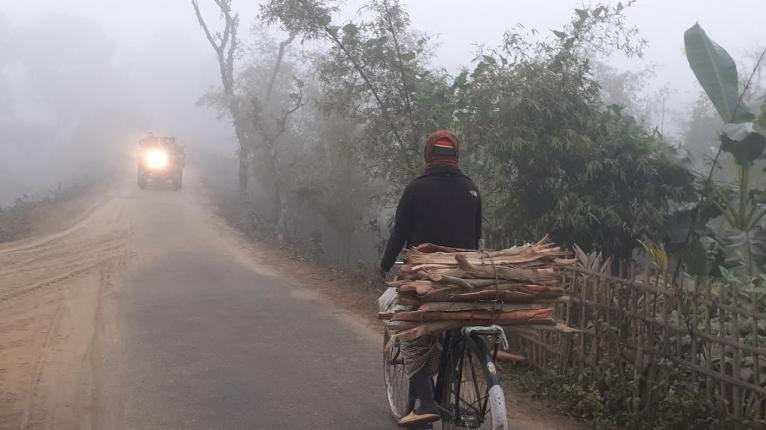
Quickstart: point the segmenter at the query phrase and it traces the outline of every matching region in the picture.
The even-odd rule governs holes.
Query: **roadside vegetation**
[[[337,10],[330,2],[272,1],[262,7],[262,23],[256,23],[251,46],[238,41],[240,23],[229,2],[220,2],[222,21],[199,19],[220,61],[222,90],[205,94],[200,101],[232,119],[239,142],[238,180],[244,213],[262,237],[289,242],[315,237],[328,257],[340,265],[355,266],[359,255],[369,268],[385,236],[395,200],[403,186],[422,171],[422,145],[426,135],[437,129],[454,129],[465,143],[461,167],[479,183],[485,197],[487,238],[495,242],[534,240],[548,233],[559,242],[629,259],[640,239],[662,237],[665,224],[676,208],[697,200],[698,187],[677,146],[631,114],[629,107],[604,103],[594,69],[595,60],[614,55],[640,56],[643,46],[636,29],[625,24],[625,6],[601,6],[575,11],[572,21],[547,37],[519,27],[507,31],[502,46],[484,49],[455,76],[431,63],[435,48],[430,38],[412,28],[406,10],[397,1],[372,1],[355,22],[335,23]],[[267,24],[281,28],[287,36],[273,41],[261,27]],[[306,50],[299,42],[311,41],[325,49]],[[621,96],[628,103],[636,99],[630,89]]]
[[[455,131],[463,142],[462,169],[477,182],[484,195],[485,235],[490,247],[535,240],[545,235],[566,246],[579,246],[583,253],[611,257],[599,271],[619,276],[627,265],[654,271],[665,287],[675,289],[680,303],[691,285],[713,285],[716,292],[737,285],[747,301],[756,303],[763,294],[766,259],[766,185],[763,181],[766,117],[760,52],[738,64],[696,24],[684,36],[687,59],[701,86],[700,99],[684,116],[679,137],[664,134],[663,92],[643,95],[641,84],[652,71],[618,72],[607,66],[614,56],[641,57],[645,43],[625,19],[632,3],[596,4],[574,11],[570,22],[547,34],[519,26],[508,29],[500,46],[479,48],[473,61],[454,74],[434,65],[433,39],[413,28],[405,7],[396,0],[372,0],[350,21],[339,21],[337,3],[325,0],[272,0],[263,5],[258,23],[242,25],[229,0],[215,0],[221,15],[205,18],[193,0],[194,11],[219,61],[222,88],[201,96],[201,102],[232,120],[239,148],[236,163],[221,161],[206,175],[226,217],[253,237],[302,250],[313,259],[359,274],[372,273],[387,232],[396,200],[404,185],[422,171],[422,146],[426,135],[441,128]],[[604,356],[604,373],[544,372],[515,374],[526,388],[560,402],[571,413],[591,421],[596,428],[711,428],[726,423],[720,406],[703,398],[698,385],[672,376],[686,372],[683,367],[658,358],[651,382],[666,380],[645,400],[633,391],[643,381],[608,371],[611,358]],[[692,320],[693,308],[680,306],[675,318]],[[284,37],[274,40],[265,29],[278,27]],[[252,29],[250,37],[242,38],[242,29]],[[757,340],[766,337],[758,326]],[[229,172],[227,184],[219,172]],[[718,335],[739,330],[724,328]]]
[[[32,232],[36,218],[44,211],[50,208],[56,208],[56,206],[81,196],[94,185],[86,182],[80,182],[67,186],[59,185],[43,197],[36,198],[25,195],[17,198],[13,204],[0,207],[0,243],[20,239]]]

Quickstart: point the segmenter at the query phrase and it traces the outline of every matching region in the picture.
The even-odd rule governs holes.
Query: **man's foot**
[[[412,411],[411,413],[399,420],[398,425],[402,427],[410,427],[414,426],[433,422],[437,421],[441,418],[438,414],[430,412],[424,412]]]

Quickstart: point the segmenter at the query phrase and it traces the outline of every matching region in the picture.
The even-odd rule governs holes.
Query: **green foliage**
[[[594,77],[590,58],[619,50],[629,56],[640,55],[645,42],[638,38],[636,29],[625,24],[625,5],[599,5],[575,11],[571,22],[555,32],[551,40],[534,41],[536,33],[507,32],[501,48],[479,52],[472,67],[453,77],[428,65],[433,51],[428,38],[412,30],[407,13],[397,0],[369,0],[353,22],[334,23],[335,3],[316,0],[272,0],[262,7],[262,18],[302,38],[329,41],[329,51],[317,59],[320,110],[336,118],[345,118],[353,129],[360,149],[357,161],[371,176],[389,183],[377,204],[388,206],[404,184],[421,172],[423,143],[428,133],[440,129],[455,129],[464,143],[462,166],[479,184],[484,196],[489,232],[518,240],[536,240],[548,233],[564,244],[578,243],[587,250],[597,250],[626,259],[642,238],[661,238],[666,219],[674,205],[694,198],[693,177],[677,158],[676,151],[655,135],[648,133],[618,106],[606,106],[602,101],[600,86]]]
[[[712,413],[715,409],[701,399],[699,387],[687,387],[673,384],[667,390],[661,401],[657,406],[656,415],[659,419],[653,423],[653,430],[677,430],[693,428],[705,429],[718,428],[725,422],[723,418]]]
[[[580,371],[572,370],[562,373],[550,370],[517,369],[504,376],[511,382],[536,395],[550,401],[562,408],[564,412],[588,421],[593,429],[652,429],[675,430],[718,428],[724,422],[719,408],[706,402],[698,386],[688,385],[671,376],[683,370],[666,364],[662,365],[662,373],[668,376],[651,389],[657,395],[652,405],[641,405],[642,413],[636,416],[633,412],[634,381],[626,370],[621,370],[614,360],[603,359],[596,365],[587,367]]]
[[[738,166],[739,181],[735,188],[727,188],[716,187],[712,188],[712,200],[719,208],[726,222],[726,228],[717,233],[730,255],[736,255],[742,263],[746,273],[750,276],[761,271],[766,262],[766,230],[762,223],[766,211],[758,200],[757,195],[750,190],[750,177],[751,169],[743,166]]]
[[[766,127],[766,96],[762,96],[759,101],[760,105],[760,113],[757,119],[756,119],[755,123],[761,127]]]
[[[385,179],[397,185],[393,194],[398,194],[398,188],[417,174],[421,167],[422,147],[426,135],[434,130],[447,127],[453,114],[454,100],[449,78],[444,72],[427,68],[432,51],[428,38],[412,31],[408,14],[397,0],[373,0],[366,3],[364,19],[335,26],[326,14],[334,10],[325,2],[310,2],[302,0],[270,1],[262,10],[265,18],[289,30],[298,32],[303,38],[323,38],[330,41],[329,53],[318,60],[319,80],[323,94],[320,102],[323,110],[337,116],[345,117],[363,129],[359,141],[368,155],[359,160],[374,175]],[[295,13],[307,4],[318,11],[311,14]]]
[[[17,239],[28,233],[31,227],[29,224],[29,215],[38,205],[38,203],[30,201],[27,195],[17,199],[13,205],[5,207],[0,207],[0,243]]]
[[[690,66],[701,85],[725,123],[721,130],[721,151],[731,154],[736,165],[737,183],[727,187],[713,187],[706,185],[706,191],[723,216],[727,227],[716,235],[730,254],[739,256],[746,273],[750,276],[761,271],[766,261],[766,228],[761,224],[766,212],[751,184],[753,165],[766,148],[766,130],[760,124],[754,112],[743,101],[745,94],[739,95],[739,77],[736,65],[726,50],[710,39],[698,23],[685,32],[685,47]],[[682,257],[690,268],[689,247]],[[692,265],[699,266],[701,261],[698,257]],[[744,91],[748,90],[749,80]],[[698,252],[694,255],[704,255]]]
[[[766,147],[766,130],[757,124],[753,123],[729,123],[722,127],[721,145],[723,151],[732,154],[737,165],[750,167],[756,159],[760,157]]]
[[[328,111],[339,114],[348,113],[360,124],[364,124],[365,132],[361,144],[369,155],[363,161],[370,171],[399,185],[404,184],[420,171],[423,143],[427,134],[450,123],[454,103],[447,74],[427,68],[432,51],[428,38],[411,32],[409,16],[397,1],[370,1],[368,5],[369,20],[346,25],[338,38],[340,42],[334,45],[329,55],[318,64],[325,97],[323,106]]]
[[[592,50],[582,45],[567,46],[558,42],[531,44],[519,33],[507,33],[503,47],[480,57],[466,84],[459,93],[461,99],[456,114],[460,135],[471,144],[466,146],[466,154],[471,163],[467,169],[478,179],[486,197],[491,229],[501,230],[517,240],[529,240],[550,233],[555,240],[567,244],[577,243],[588,249],[598,249],[620,258],[627,258],[642,237],[661,237],[665,217],[669,215],[674,202],[691,201],[695,196],[693,177],[679,160],[675,150],[656,136],[648,133],[618,106],[606,106],[601,102],[600,87],[592,75],[590,61],[578,53]],[[588,28],[600,29],[598,41],[610,40],[595,23],[600,23],[616,32],[622,31],[594,18]],[[588,12],[588,17],[599,16],[597,12]]]
[[[553,31],[558,40],[556,41],[561,53],[572,53],[582,58],[590,58],[600,55],[609,55],[617,51],[621,52],[630,57],[641,56],[646,45],[646,41],[640,38],[638,28],[627,25],[625,9],[633,5],[636,0],[632,0],[625,3],[619,3],[615,6],[597,3],[582,9],[576,9],[570,23],[559,31]]]
[[[299,34],[308,39],[316,39],[322,37],[329,30],[337,33],[337,27],[331,28],[332,14],[338,11],[337,2],[322,0],[272,0],[260,7],[262,19],[269,24],[278,23],[281,28],[289,34]]]
[[[55,210],[55,205],[75,198],[83,194],[95,184],[90,179],[84,179],[63,187],[61,183],[54,189],[50,190],[46,196],[39,198],[35,198],[25,195],[17,198],[12,205],[0,206],[0,243],[19,239],[30,233],[34,224],[34,220],[41,212]]]
[[[687,58],[690,66],[695,75],[723,119],[728,122],[739,122],[752,119],[752,115],[739,102],[738,79],[739,79],[735,62],[725,50],[709,38],[699,24],[695,24],[685,32],[684,37]]]

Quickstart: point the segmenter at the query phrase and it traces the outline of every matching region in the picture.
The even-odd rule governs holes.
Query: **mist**
[[[0,428],[360,428],[395,428],[418,421],[442,420],[445,428],[512,428],[580,429],[585,422],[600,428],[751,428],[766,423],[766,325],[766,36],[764,0],[655,0],[174,0],[0,0]],[[533,397],[505,407],[503,395],[514,386],[511,399],[522,399],[521,386],[553,401],[555,411]],[[439,358],[436,394],[430,392],[432,358]],[[499,351],[507,329],[512,344]]]
[[[0,97],[0,133],[4,157],[0,158],[0,202],[6,203],[24,194],[42,194],[55,185],[97,176],[124,166],[137,137],[148,130],[178,136],[185,142],[219,154],[234,155],[236,146],[230,126],[219,114],[196,103],[210,89],[221,85],[214,57],[187,2],[161,3],[149,2],[37,1],[20,3],[4,1],[0,5]],[[701,21],[721,45],[733,47],[732,52],[741,61],[766,42],[766,31],[757,19],[766,9],[762,2],[742,1],[742,8],[721,13],[719,4],[711,1],[662,2],[646,0],[638,2],[627,16],[649,43],[641,60],[616,56],[609,62],[618,72],[652,68],[652,76],[637,90],[648,98],[667,87],[664,103],[668,133],[678,135],[683,128],[682,118],[700,93],[683,56],[681,32],[696,21]],[[497,46],[504,32],[518,24],[537,29],[544,34],[565,22],[579,1],[558,2],[543,9],[530,1],[505,2],[485,1],[479,3],[418,1],[406,3],[415,29],[434,37],[435,56],[431,63],[453,73],[470,64],[480,48]],[[234,2],[235,9],[241,15],[243,46],[258,42],[248,30],[256,23],[259,3]],[[352,19],[361,15],[361,1],[351,1],[344,3],[339,19]],[[274,25],[266,31],[276,36],[283,34]],[[747,8],[748,14],[735,13]]]
[[[338,165],[338,154],[350,154],[325,142],[338,141],[364,139],[357,124],[344,124],[332,115],[343,115],[342,111],[327,109],[327,81],[316,80],[316,66],[328,50],[328,43],[300,35],[288,45],[269,105],[243,107],[239,121],[223,103],[219,63],[189,3],[54,1],[19,3],[5,2],[0,10],[0,46],[5,53],[0,61],[0,133],[3,155],[0,159],[0,204],[9,204],[19,197],[40,198],[62,186],[107,181],[133,169],[136,141],[147,132],[175,136],[187,147],[209,185],[228,190],[237,189],[237,160],[242,152],[233,123],[242,122],[239,132],[253,135],[256,140],[278,132],[277,139],[251,154],[251,197],[257,208],[233,217],[246,219],[247,228],[259,229],[279,219],[279,200],[289,200],[299,206],[330,193],[353,192],[334,187],[339,178],[312,179],[290,174],[283,184],[274,182],[275,168],[284,171],[338,168],[348,179],[360,174],[357,155]],[[683,151],[696,154],[696,166],[703,167],[708,143],[684,142],[686,136],[712,135],[710,131],[692,129],[687,115],[700,103],[701,91],[684,58],[682,33],[690,25],[700,20],[719,43],[730,47],[744,74],[753,63],[759,47],[766,46],[766,34],[755,18],[761,2],[745,2],[753,14],[721,13],[713,2],[676,2],[671,6],[648,0],[631,5],[624,17],[625,25],[635,29],[635,42],[645,41],[641,55],[594,54],[594,75],[605,103],[625,106],[648,130],[655,129]],[[530,42],[550,39],[552,30],[565,25],[581,2],[560,2],[543,10],[530,1],[466,4],[422,1],[403,3],[414,35],[426,37],[428,49],[421,64],[449,80],[474,67],[484,54],[493,52],[509,31],[526,35]],[[240,92],[246,105],[248,93],[263,100],[279,43],[288,37],[278,22],[264,23],[260,3],[234,3],[232,7],[239,18],[238,46],[234,58],[235,92]],[[295,212],[294,236],[334,241],[365,231],[359,243],[380,241],[363,224],[377,225],[373,231],[385,231],[392,205],[386,196],[396,189],[373,184],[390,179],[393,172],[380,171],[381,178],[353,191],[359,200],[345,203],[367,206],[367,199],[378,199],[370,213],[353,215],[365,220],[344,232],[333,228],[338,216],[328,215],[325,232],[299,231],[313,224],[313,215],[299,222],[301,211]],[[340,25],[370,18],[371,14],[362,1],[343,2],[332,19]],[[296,92],[295,79],[302,81],[297,109],[282,130],[273,130],[273,124],[248,123],[247,116],[272,118],[290,107]],[[223,27],[214,4],[201,3],[201,14],[215,33]],[[314,153],[328,165],[308,167]],[[324,251],[333,254],[344,247],[339,243]],[[318,189],[305,185],[311,180],[322,184]],[[371,259],[377,248],[367,248]]]
[[[0,160],[0,202],[6,204],[23,195],[40,197],[61,184],[65,186],[82,181],[99,181],[134,164],[134,150],[138,138],[149,131],[161,134],[176,135],[188,145],[231,141],[231,133],[213,112],[198,107],[196,103],[204,92],[216,82],[216,71],[209,54],[181,34],[154,32],[139,49],[123,43],[120,37],[98,20],[69,8],[66,12],[45,11],[26,20],[11,24],[6,16],[2,16],[2,45],[5,52],[1,63],[0,92],[3,101],[0,116],[3,156]],[[211,150],[232,151],[224,145],[210,145]],[[10,15],[11,10],[3,7],[2,12]]]

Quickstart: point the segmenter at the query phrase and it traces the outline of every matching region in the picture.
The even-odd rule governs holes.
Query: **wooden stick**
[[[519,363],[527,361],[527,357],[502,351],[498,351],[496,357],[498,361],[506,362]]]
[[[419,275],[433,282],[445,284],[453,284],[463,286],[469,289],[484,287],[493,285],[498,282],[494,279],[466,279],[462,277],[466,275],[464,271],[459,271],[459,273],[455,273],[452,275],[444,273],[432,272],[420,272]]]
[[[462,321],[438,321],[436,322],[429,322],[412,329],[403,331],[392,336],[390,340],[395,341],[396,338],[401,341],[407,341],[431,334],[439,333],[454,328],[460,327]]]
[[[491,301],[496,301],[500,300],[504,302],[517,303],[528,303],[534,301],[538,296],[531,294],[519,292],[493,291],[484,291],[472,293],[460,293],[452,291],[437,290],[420,297],[421,302],[442,302],[453,301],[458,302]]]
[[[499,310],[504,312],[509,311],[528,309],[552,309],[551,304],[539,304],[535,303],[521,304],[509,304],[489,303],[471,303],[449,302],[431,302],[422,304],[418,310],[423,311],[444,311],[449,312],[462,311],[491,310],[495,311]]]
[[[469,282],[463,279],[455,277],[433,274],[429,274],[425,272],[419,272],[418,275],[426,278],[436,283],[449,284],[457,285],[470,290],[474,288]]]
[[[472,264],[462,255],[458,254],[454,256],[458,263],[458,266],[467,273],[475,277],[488,278],[496,278],[508,280],[513,280],[533,282],[552,280],[558,281],[560,275],[553,268],[537,269],[515,269],[497,264],[493,266],[490,265],[482,266]]]
[[[545,308],[543,309],[528,309],[514,310],[505,312],[501,311],[459,311],[451,312],[429,311],[420,311],[400,312],[392,314],[384,313],[378,314],[382,318],[390,315],[392,321],[439,321],[462,320],[476,320],[489,321],[496,320],[500,321],[523,320],[550,319],[552,316],[553,308]]]
[[[538,335],[540,331],[547,331],[565,333],[581,333],[584,331],[569,326],[559,321],[554,320],[554,324],[550,325],[540,325],[540,326],[533,324],[528,326],[518,327],[515,326],[506,328],[506,331],[522,334],[531,335]],[[505,326],[505,323],[501,324]]]

